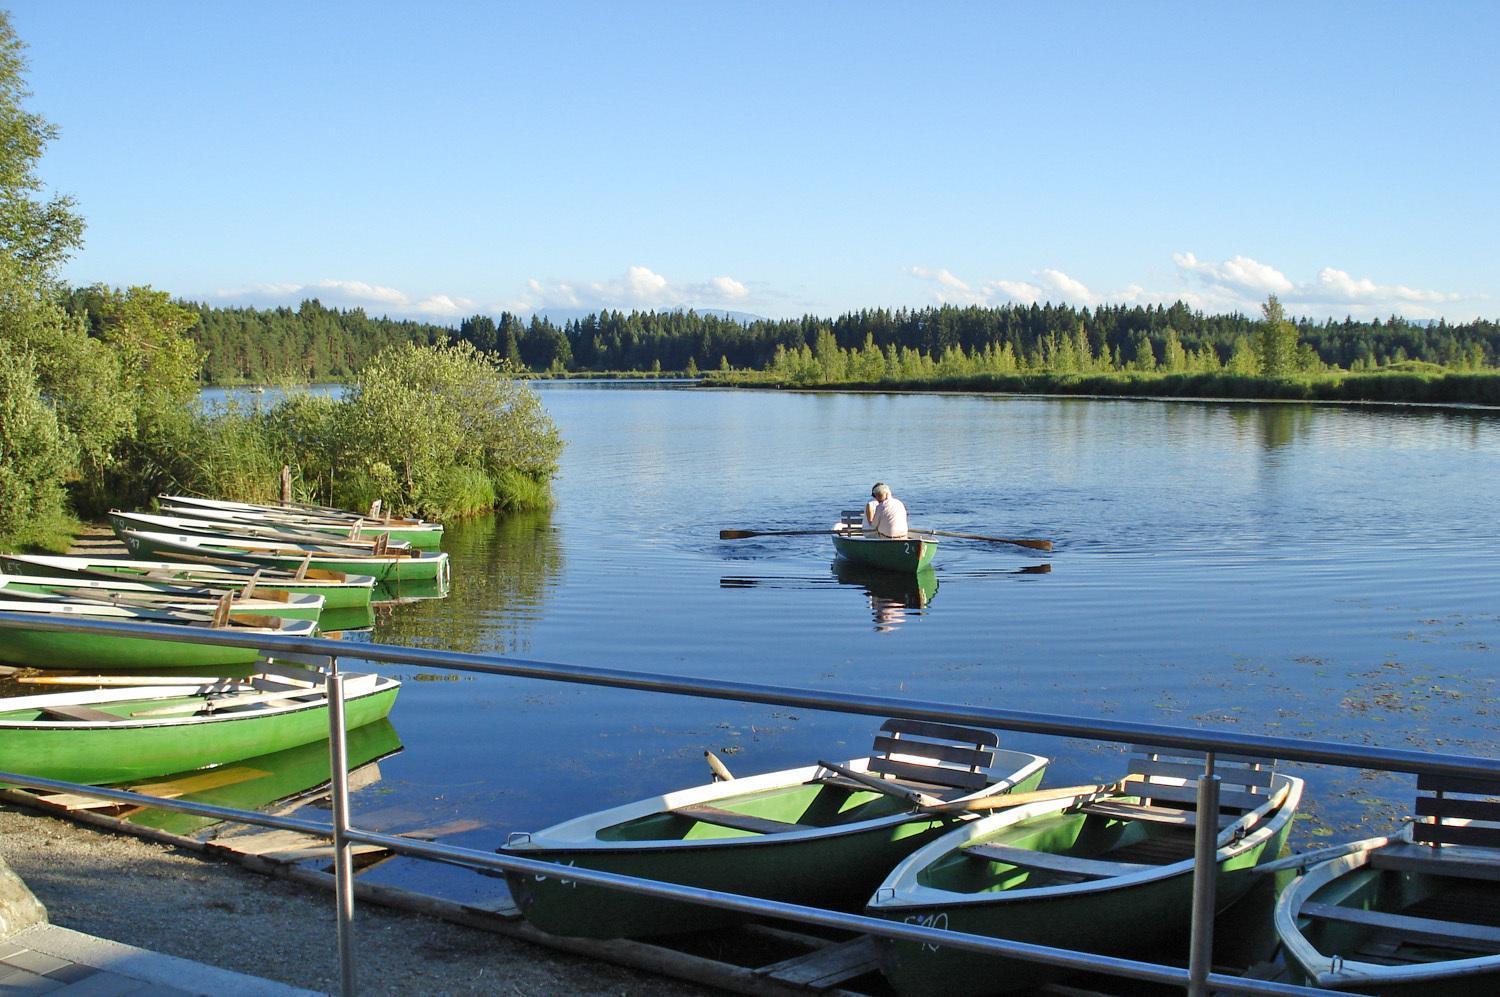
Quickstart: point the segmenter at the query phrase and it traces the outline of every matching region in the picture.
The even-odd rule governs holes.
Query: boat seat
[[[1199,824],[1197,811],[1108,800],[1102,800],[1085,804],[1080,808],[1081,812],[1120,819],[1137,820],[1193,828]],[[1238,816],[1220,813],[1218,823],[1221,830],[1236,822]]]
[[[1393,932],[1399,936],[1400,941],[1416,944],[1433,945],[1465,951],[1500,953],[1500,928],[1470,923],[1352,908],[1335,905],[1309,902],[1301,905],[1300,916],[1350,924]]]
[[[839,526],[846,531],[863,531],[864,512],[861,508],[855,510],[842,510],[840,517]]]
[[[892,719],[883,723],[874,741],[872,753],[867,766],[867,773],[897,781],[909,781],[925,787],[970,792],[989,786],[991,779],[988,770],[994,759],[993,748],[998,745],[998,736],[992,731],[924,721]]]
[[[1094,879],[1112,878],[1157,869],[1153,865],[1102,860],[1046,852],[997,844],[982,843],[962,847],[963,854],[1022,868],[1069,874]]]
[[[1456,878],[1500,881],[1500,850],[1448,846],[1438,847],[1422,844],[1391,844],[1369,853],[1369,865],[1374,868],[1418,872]]]
[[[43,715],[53,719],[95,722],[123,722],[129,718],[82,705],[55,705],[39,708]]]
[[[811,825],[805,825],[745,814],[708,805],[699,804],[683,806],[671,809],[670,813],[706,823],[764,834],[784,833],[790,831],[809,829]]]
[[[1500,780],[1421,774],[1418,778],[1417,793],[1432,793],[1432,796],[1418,795],[1415,800],[1415,814],[1422,819],[1412,825],[1412,841],[1433,845],[1461,845],[1492,849],[1500,848],[1500,802],[1493,797],[1500,797]]]

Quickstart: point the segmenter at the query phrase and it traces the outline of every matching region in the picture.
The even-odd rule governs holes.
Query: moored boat
[[[146,685],[0,699],[0,771],[88,784],[114,783],[219,765],[324,739],[328,736],[328,699],[322,675],[312,671],[299,678],[294,669],[279,669],[240,679],[169,685]],[[401,683],[375,674],[344,674],[346,726],[354,729],[381,719],[389,713]]]
[[[1072,798],[1028,804],[968,823],[919,849],[894,868],[870,900],[866,913],[900,922],[1114,955],[1139,955],[1157,945],[1186,937],[1191,907],[1197,777],[1204,763],[1190,752],[1144,748],[1125,779],[1109,786],[1083,787]],[[1217,902],[1221,910],[1249,890],[1255,864],[1274,857],[1284,843],[1303,789],[1303,780],[1272,771],[1272,761],[1215,755],[1215,771],[1224,784],[1217,824]],[[900,994],[979,994],[1031,988],[1061,974],[1055,967],[982,955],[942,946],[876,939],[881,970]]]
[[[511,835],[501,853],[781,900],[856,909],[892,862],[969,815],[956,810],[932,811],[915,802],[922,793],[949,804],[1032,789],[1040,781],[1048,759],[1025,752],[998,748],[994,732],[899,720],[885,723],[872,756],[840,766],[825,763],[712,783],[587,815],[538,832]],[[509,875],[512,891],[528,920],[552,934],[599,937],[642,936],[704,928],[740,917],[721,910],[589,887],[555,877]]]
[[[390,539],[384,535],[355,538],[314,533],[286,528],[204,520],[193,518],[111,510],[106,516],[117,535],[123,530],[152,530],[231,538],[248,542],[266,541],[296,543],[310,543],[365,552],[405,551],[411,548],[410,543]]]
[[[76,629],[56,631],[9,626],[0,630],[0,662],[43,669],[82,669],[115,671],[252,666],[259,653],[253,648],[215,645],[152,637],[125,637]],[[86,619],[171,625],[186,628],[231,628],[234,633],[310,637],[318,633],[317,624],[309,620],[287,620],[274,617],[237,616],[227,613],[187,612],[47,598],[0,599],[0,612],[47,618]]]
[[[195,560],[203,557],[295,571],[304,566],[325,570],[369,575],[381,583],[401,580],[432,581],[446,585],[449,575],[448,555],[444,552],[421,551],[414,548],[383,555],[363,553],[344,547],[312,543],[295,543],[128,529],[119,532],[121,539],[134,556]]]
[[[211,563],[211,557],[194,562],[52,555],[0,554],[0,570],[8,574],[107,579],[115,578],[186,585],[220,591],[224,590],[318,595],[324,598],[325,610],[368,607],[375,584],[373,576],[312,568],[283,570],[230,561]]]
[[[1500,781],[1427,776],[1418,777],[1418,795],[1415,810],[1420,819],[1390,837],[1379,837],[1316,851],[1287,863],[1307,868],[1279,896],[1273,920],[1290,969],[1307,985],[1372,994],[1473,994],[1500,988],[1500,889]]]
[[[352,510],[298,503],[260,504],[182,495],[159,495],[157,501],[204,508],[241,512],[255,512],[285,515],[300,515],[318,518],[343,519],[351,522],[359,519],[376,520],[384,523],[408,525],[427,525],[425,520],[407,517],[384,517],[375,509],[362,514]]]
[[[0,574],[0,599],[32,595],[50,598],[100,602],[186,612],[213,612],[223,600],[225,593],[201,587],[112,579],[24,576]],[[319,621],[325,604],[323,596],[272,591],[257,594],[232,596],[227,609],[234,617],[251,615]]]
[[[361,517],[353,520],[308,514],[251,510],[238,510],[185,502],[174,496],[161,496],[158,501],[163,514],[202,521],[355,539],[387,535],[394,541],[403,541],[422,548],[433,549],[440,545],[444,530],[442,524],[417,521],[372,519]]]

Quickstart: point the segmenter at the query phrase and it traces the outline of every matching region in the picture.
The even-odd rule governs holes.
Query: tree
[[[1269,377],[1284,377],[1294,373],[1297,368],[1297,349],[1298,331],[1296,326],[1286,319],[1283,308],[1275,294],[1271,294],[1262,308],[1264,319],[1257,336],[1257,351],[1261,376]]]

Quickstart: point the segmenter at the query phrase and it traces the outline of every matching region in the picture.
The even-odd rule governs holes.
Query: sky
[[[1251,313],[1274,292],[1294,317],[1500,318],[1500,3],[1260,3],[478,2],[0,0],[28,51],[30,108],[60,129],[38,169],[49,189],[74,196],[89,229],[63,276],[73,284],[145,285],[216,305],[323,304],[452,324],[479,313],[696,307],[778,317],[951,303],[1186,303],[1207,313]]]

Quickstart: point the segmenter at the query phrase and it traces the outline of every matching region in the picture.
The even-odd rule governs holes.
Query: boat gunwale
[[[0,574],[23,578],[36,576],[4,571],[4,562],[11,559],[27,564],[71,571],[97,571],[113,573],[116,567],[131,567],[143,572],[154,570],[186,572],[223,577],[227,580],[248,582],[257,569],[251,564],[197,564],[182,561],[139,559],[131,557],[91,557],[76,555],[49,555],[6,553],[0,555]],[[329,572],[345,576],[341,578],[306,577],[297,580],[287,571],[285,577],[277,575],[258,578],[256,585],[279,589],[289,585],[335,588],[373,588],[377,582],[376,576],[343,572]],[[136,580],[137,576],[123,572],[120,577],[126,580]],[[183,583],[163,578],[160,583],[171,585]]]
[[[0,717],[0,732],[47,732],[128,731],[155,728],[185,727],[287,716],[311,709],[327,709],[329,702],[325,687],[315,685],[303,690],[286,690],[287,697],[317,695],[316,700],[279,706],[267,702],[246,704],[247,709],[181,717],[124,717],[114,721],[58,719],[12,720]],[[20,709],[39,709],[45,706],[107,704],[138,701],[144,703],[174,698],[187,699],[211,696],[214,686],[197,685],[126,687],[77,693],[48,694],[0,699],[0,714]],[[345,673],[345,681],[369,675],[375,679],[370,689],[345,695],[345,705],[399,690],[401,681],[376,673]]]
[[[1084,793],[1057,801],[1043,801],[1001,812],[957,828],[918,849],[893,868],[866,906],[881,913],[941,907],[958,908],[1034,901],[1127,889],[1192,872],[1196,859],[1191,857],[1148,869],[1100,879],[992,892],[962,893],[918,884],[916,875],[939,858],[975,838],[1033,818],[1061,814],[1094,794]],[[1218,866],[1266,843],[1293,820],[1306,783],[1299,777],[1275,773],[1268,802],[1244,814],[1220,832],[1215,854]],[[1236,840],[1233,833],[1254,818],[1253,830]],[[1274,796],[1282,785],[1288,788],[1285,796],[1278,804]]]
[[[445,561],[449,557],[446,552],[414,548],[390,555],[363,554],[335,549],[326,549],[326,545],[311,543],[287,543],[279,541],[259,541],[254,538],[246,538],[243,544],[233,537],[163,533],[158,531],[126,529],[122,533],[140,537],[165,548],[186,547],[200,553],[205,548],[223,555],[247,560],[262,559],[284,560],[297,563],[309,555],[322,562],[370,563],[383,565],[395,563]]]
[[[115,591],[126,593],[159,594],[169,598],[177,595],[183,603],[207,600],[215,595],[206,593],[207,587],[162,580],[140,580],[122,576],[118,581],[95,578],[74,578],[8,574],[0,571],[0,596],[13,585],[23,588],[29,585],[50,588],[58,587],[97,591],[104,593]],[[326,601],[324,595],[313,593],[286,592],[287,601],[255,597],[236,597],[231,604],[234,609],[247,612],[256,611],[261,615],[277,615],[272,609],[322,610]],[[175,603],[159,607],[170,611],[175,608]],[[77,601],[73,596],[64,594],[56,597]],[[157,608],[137,606],[132,608]]]
[[[690,787],[570,819],[535,832],[524,832],[526,840],[509,841],[500,850],[508,852],[578,852],[596,855],[620,855],[796,843],[814,840],[829,840],[920,820],[973,820],[974,814],[927,814],[915,808],[847,824],[815,826],[775,833],[698,839],[656,839],[609,841],[597,839],[598,830],[667,812],[678,807],[702,804],[769,790],[797,788],[810,782],[816,774],[827,770],[816,764]],[[1051,763],[1048,757],[1014,749],[997,749],[996,759],[1008,754],[1021,763],[994,781],[958,799],[977,798],[1015,787]],[[865,771],[870,758],[864,757],[844,763],[853,771]],[[588,836],[565,839],[564,834]]]
[[[1413,845],[1412,824],[1407,824],[1397,836],[1378,836],[1350,843],[1350,847],[1358,850],[1317,863],[1308,868],[1283,890],[1274,907],[1273,923],[1278,938],[1296,964],[1320,986],[1352,987],[1417,983],[1458,978],[1500,970],[1500,953],[1458,959],[1396,965],[1385,965],[1324,954],[1308,940],[1297,923],[1301,908],[1319,889],[1369,864],[1373,856],[1387,847]],[[1444,846],[1443,851],[1463,846]],[[1335,957],[1341,968],[1334,970]]]
[[[146,608],[122,605],[103,601],[48,601],[44,599],[33,601],[7,600],[0,597],[0,611],[53,616],[114,617],[122,619],[189,627],[215,628],[211,618],[206,614],[172,608]],[[232,622],[238,633],[252,633],[293,637],[313,637],[318,633],[316,620],[280,617],[282,624],[275,627],[261,627]],[[115,640],[166,640],[158,637],[130,637],[103,635],[98,639]],[[254,615],[275,615],[267,613]]]

